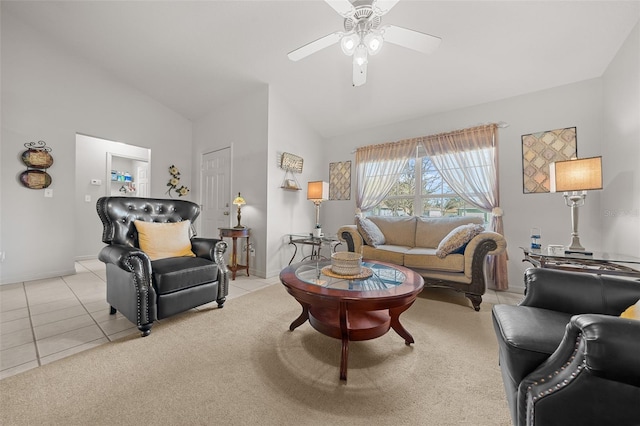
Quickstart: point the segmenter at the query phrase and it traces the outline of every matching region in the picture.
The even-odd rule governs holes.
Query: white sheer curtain
[[[502,210],[499,206],[498,163],[497,138],[497,126],[493,124],[453,132],[434,135],[421,138],[421,142],[432,162],[449,186],[464,200],[481,209],[492,213],[490,228],[495,232],[503,234]],[[508,288],[507,261],[506,252],[500,255],[489,257],[489,266],[487,270],[489,277],[494,283],[496,289],[504,290]]]
[[[357,213],[368,211],[380,203],[398,180],[401,173],[411,158],[415,157],[415,152],[419,139],[409,139],[392,143],[388,143],[357,148],[355,161],[356,169],[356,201]]]

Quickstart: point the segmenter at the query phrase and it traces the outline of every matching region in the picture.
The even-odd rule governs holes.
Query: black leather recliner
[[[493,322],[499,346],[499,361],[513,425],[555,425],[610,425],[621,426],[640,425],[640,321],[618,317],[625,309],[640,300],[640,282],[616,277],[547,269],[532,268],[525,272],[525,298],[518,306],[495,305],[492,312]]]
[[[223,257],[227,244],[222,240],[206,238],[196,238],[192,227],[191,248],[196,257],[180,257],[160,259],[151,261],[146,253],[139,248],[137,231],[134,220],[165,223],[189,220],[193,223],[201,212],[197,204],[184,200],[127,197],[102,197],[97,202],[97,212],[104,226],[102,240],[107,245],[99,252],[99,259],[106,264],[107,286],[107,301],[111,307],[111,315],[119,311],[138,327],[144,337],[148,335],[155,320],[165,318],[215,300],[221,309],[228,295],[229,271]]]

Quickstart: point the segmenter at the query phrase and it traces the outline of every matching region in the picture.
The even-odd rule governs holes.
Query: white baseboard
[[[19,276],[15,276],[3,277],[0,282],[0,285],[4,285],[20,283],[24,282],[54,278],[62,276],[73,275],[77,274],[75,268],[74,269],[66,270],[48,271],[48,272],[30,275],[28,274]]]

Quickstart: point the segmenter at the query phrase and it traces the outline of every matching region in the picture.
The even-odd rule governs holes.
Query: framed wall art
[[[546,193],[550,192],[549,164],[553,162],[567,160],[577,157],[577,131],[576,127],[565,128],[522,135],[523,175],[523,191],[525,194],[532,193]]]
[[[329,200],[350,200],[351,184],[351,161],[346,161],[344,162],[338,162],[330,163],[329,168],[329,174],[330,178],[329,185]]]

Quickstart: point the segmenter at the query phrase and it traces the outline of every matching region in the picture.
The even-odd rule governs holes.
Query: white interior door
[[[231,196],[230,191],[230,163],[231,159],[229,147],[223,149],[204,154],[203,153],[201,174],[202,202],[201,221],[202,219],[202,236],[208,238],[217,238],[219,234],[218,228],[230,227]]]
[[[149,180],[148,171],[149,169],[147,164],[137,167],[136,178],[136,196],[141,197],[149,197],[150,193],[149,188]]]

